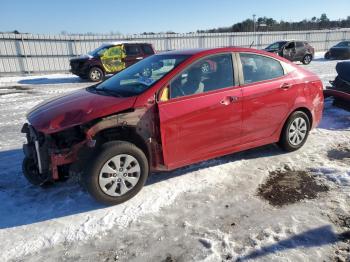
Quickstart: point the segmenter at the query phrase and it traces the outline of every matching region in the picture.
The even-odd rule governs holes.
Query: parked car
[[[126,42],[115,42],[113,43],[106,43],[85,55],[76,58],[72,58],[70,61],[71,72],[84,79],[88,79],[91,81],[97,82],[102,80],[106,74],[112,74],[116,73],[148,56],[153,55],[155,52],[151,44],[146,43]]]
[[[314,53],[315,53],[314,49],[308,42],[304,41],[299,41],[294,40],[290,41],[279,41],[272,44],[268,46],[264,49],[265,51],[275,53],[282,57],[286,58],[290,61],[299,61],[306,65],[310,63],[314,57]]]
[[[324,95],[327,97],[330,96],[334,97],[334,101],[333,103],[334,105],[345,109],[350,110],[350,61],[344,61],[346,62],[341,62],[337,63],[336,68],[336,70],[338,74],[335,79],[334,81],[330,81],[331,86],[326,88],[324,91]]]
[[[342,41],[337,44],[329,49],[324,55],[325,59],[350,59],[350,41]]]
[[[171,170],[198,162],[271,143],[278,143],[285,151],[294,151],[303,146],[311,128],[317,126],[321,119],[323,107],[323,84],[316,75],[276,55],[257,50],[241,48],[218,48],[213,49],[174,51],[154,55],[135,64],[101,83],[52,100],[38,106],[27,114],[28,121],[21,130],[27,135],[27,142],[24,146],[25,158],[23,164],[24,175],[32,184],[39,185],[64,179],[71,172],[83,172],[82,179],[89,193],[100,202],[107,204],[119,204],[133,197],[140,191],[151,172]],[[210,72],[202,72],[202,64],[210,60],[211,68]]]

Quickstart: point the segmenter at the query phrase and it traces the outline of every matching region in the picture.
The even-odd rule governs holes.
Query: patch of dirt
[[[164,260],[161,261],[163,262],[176,262],[176,259],[170,254],[168,254]]]
[[[328,158],[332,160],[336,160],[347,163],[350,163],[350,146],[340,145],[338,145],[335,149],[329,150],[327,153]]]
[[[260,185],[258,192],[258,196],[268,201],[271,205],[280,207],[284,205],[291,204],[298,202],[304,199],[315,199],[320,192],[326,192],[329,190],[327,186],[317,183],[316,179],[306,171],[281,170],[271,171],[268,178],[264,184]]]
[[[23,86],[10,86],[8,87],[0,87],[0,96],[11,94],[20,94],[18,93],[24,94],[22,93],[29,94],[34,94],[36,93],[32,88]]]

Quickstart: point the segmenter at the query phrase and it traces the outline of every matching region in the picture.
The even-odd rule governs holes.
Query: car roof
[[[200,55],[213,54],[223,52],[249,52],[261,54],[269,54],[270,56],[270,53],[264,52],[266,51],[251,48],[235,47],[221,47],[217,48],[199,48],[191,49],[175,50],[158,53],[157,55]]]
[[[306,40],[302,40],[292,39],[286,39],[288,40],[284,40],[282,41],[293,42],[291,41],[296,42],[308,42]]]
[[[149,43],[142,42],[132,41],[115,41],[111,42],[106,42],[101,45],[102,46],[110,46],[114,45],[129,44],[143,44],[152,45]]]

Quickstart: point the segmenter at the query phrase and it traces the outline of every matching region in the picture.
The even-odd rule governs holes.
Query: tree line
[[[212,29],[202,30],[197,30],[197,33],[214,33],[237,32],[249,32],[258,31],[262,32],[269,31],[293,31],[316,30],[333,29],[346,28],[350,28],[350,15],[346,19],[332,20],[329,19],[326,14],[322,14],[319,18],[313,17],[310,19],[305,19],[299,22],[277,21],[272,18],[264,17],[258,17],[254,23],[254,19],[247,19],[241,22],[233,24],[232,26],[226,27],[221,27]]]

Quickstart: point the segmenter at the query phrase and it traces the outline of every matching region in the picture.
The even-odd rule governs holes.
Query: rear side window
[[[126,55],[139,55],[141,52],[140,47],[137,45],[126,45],[125,49],[126,53]]]
[[[143,52],[148,55],[154,54],[154,51],[150,45],[142,45]]]
[[[264,56],[254,54],[244,53],[240,53],[240,60],[241,60],[244,77],[244,84],[248,84],[261,81],[268,80],[280,77],[284,75],[284,70],[280,62],[272,58]]]

